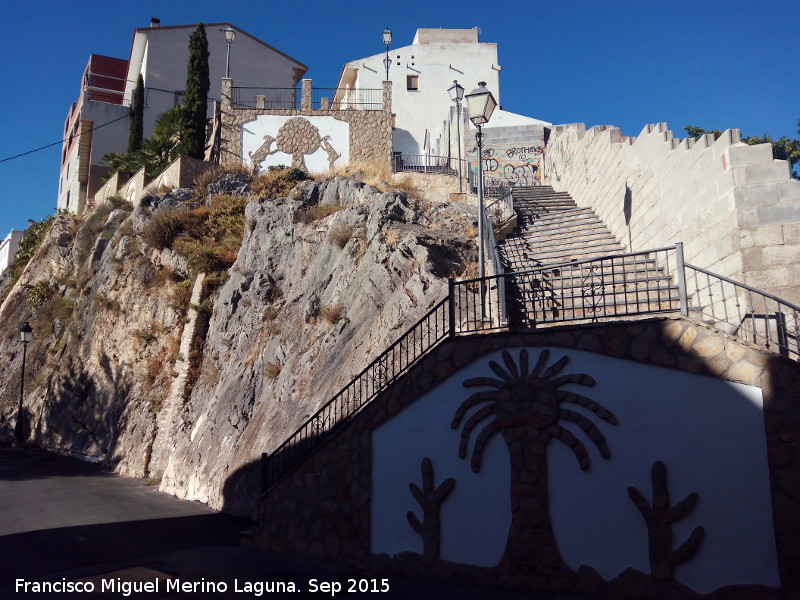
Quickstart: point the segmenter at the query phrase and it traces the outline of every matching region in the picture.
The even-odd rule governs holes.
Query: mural
[[[349,124],[329,116],[308,118],[271,115],[259,115],[255,120],[244,124],[242,131],[242,156],[248,157],[251,164],[259,166],[263,169],[269,166],[286,165],[312,173],[322,173],[335,166],[340,159],[342,164],[347,164],[349,152]]]
[[[373,432],[372,552],[394,555],[408,551],[443,561],[489,567],[544,579],[556,573],[574,573],[584,565],[608,582],[625,572],[643,578],[673,580],[704,594],[725,586],[742,584],[779,585],[766,454],[761,389],[577,350],[528,348],[490,354],[448,379]],[[422,507],[423,520],[408,514]],[[422,466],[422,487],[408,483],[418,481]]]

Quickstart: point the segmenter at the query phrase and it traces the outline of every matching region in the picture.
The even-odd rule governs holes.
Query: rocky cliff
[[[460,203],[429,201],[398,191],[382,191],[353,179],[302,182],[285,198],[251,195],[249,182],[216,187],[244,196],[243,239],[228,268],[197,259],[214,250],[196,242],[192,254],[179,226],[162,243],[154,242],[153,228],[171,214],[188,230],[193,219],[227,219],[212,196],[182,190],[147,199],[139,208],[100,209],[84,221],[59,214],[38,250],[0,307],[0,377],[5,383],[0,394],[0,437],[11,440],[17,419],[22,352],[18,330],[26,320],[34,326],[34,339],[27,351],[23,420],[28,438],[43,446],[113,465],[120,473],[160,479],[161,490],[241,514],[250,514],[258,489],[258,458],[282,443],[301,423],[447,293],[447,277],[474,261],[474,211]]]

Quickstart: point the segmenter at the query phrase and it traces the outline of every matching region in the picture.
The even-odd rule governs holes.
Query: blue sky
[[[6,26],[0,66],[0,109],[4,118],[0,133],[0,160],[59,140],[68,108],[78,96],[82,72],[91,52],[127,59],[134,27],[147,27],[152,16],[160,17],[162,25],[229,21],[309,66],[308,76],[320,87],[334,87],[344,62],[382,52],[381,31],[388,26],[394,34],[393,48],[410,44],[417,27],[482,28],[481,41],[497,43],[501,73],[502,102],[504,109],[556,123],[579,122],[620,126],[624,135],[637,135],[645,124],[666,121],[677,137],[684,137],[685,124],[712,129],[739,128],[746,134],[798,137],[800,86],[796,53],[799,0],[667,0],[509,0],[502,2],[404,0],[396,3],[357,1],[334,3],[315,0],[246,2],[63,0],[8,0],[2,4]],[[60,145],[0,164],[0,235],[25,227],[27,218],[40,219],[55,211],[60,150]],[[443,94],[452,82],[442,81]]]

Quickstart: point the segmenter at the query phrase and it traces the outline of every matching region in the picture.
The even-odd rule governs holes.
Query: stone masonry
[[[426,561],[408,552],[394,557],[370,555],[371,460],[372,431],[461,368],[493,350],[523,346],[553,346],[578,349],[647,364],[758,386],[762,389],[778,559],[783,590],[800,591],[800,576],[795,567],[800,561],[800,439],[797,432],[800,421],[800,367],[792,361],[749,346],[708,327],[677,316],[625,323],[556,328],[534,333],[481,335],[444,341],[407,374],[363,410],[336,436],[269,491],[263,498],[257,542],[265,550],[340,561],[386,573],[411,573],[437,578],[495,584],[531,590],[580,591],[602,597],[703,598],[683,585],[628,571],[609,583],[588,568],[548,581],[495,568],[485,568]],[[718,598],[769,598],[777,592],[756,586],[729,586],[705,597]]]
[[[622,136],[617,127],[595,126],[587,131],[583,124],[555,126],[544,155],[544,181],[559,191],[568,191],[580,206],[590,206],[630,251],[640,251],[684,242],[687,262],[776,295],[796,304],[800,302],[800,182],[791,180],[787,162],[772,159],[770,144],[750,146],[741,142],[739,130],[727,130],[715,141],[710,133],[696,141],[675,139],[665,123],[646,126],[637,138]]]
[[[391,83],[384,81],[381,108],[377,110],[333,109],[327,107],[312,109],[311,96],[311,80],[303,80],[301,108],[294,109],[241,108],[232,106],[233,81],[229,79],[222,79],[221,120],[222,124],[220,159],[221,164],[241,164],[244,160],[242,148],[242,126],[262,115],[276,115],[306,117],[318,117],[329,116],[349,124],[349,155],[352,162],[372,163],[387,167],[391,164],[392,144]]]

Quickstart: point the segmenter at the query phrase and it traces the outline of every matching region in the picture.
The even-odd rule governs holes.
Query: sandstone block
[[[742,143],[738,145],[731,146],[728,151],[728,155],[730,163],[730,167],[734,168],[757,164],[768,163],[772,161],[772,149],[770,144],[761,144],[752,146]]]
[[[705,358],[710,358],[715,356],[724,350],[724,341],[722,337],[716,334],[706,333],[697,340],[692,346],[693,351],[700,357]]]

